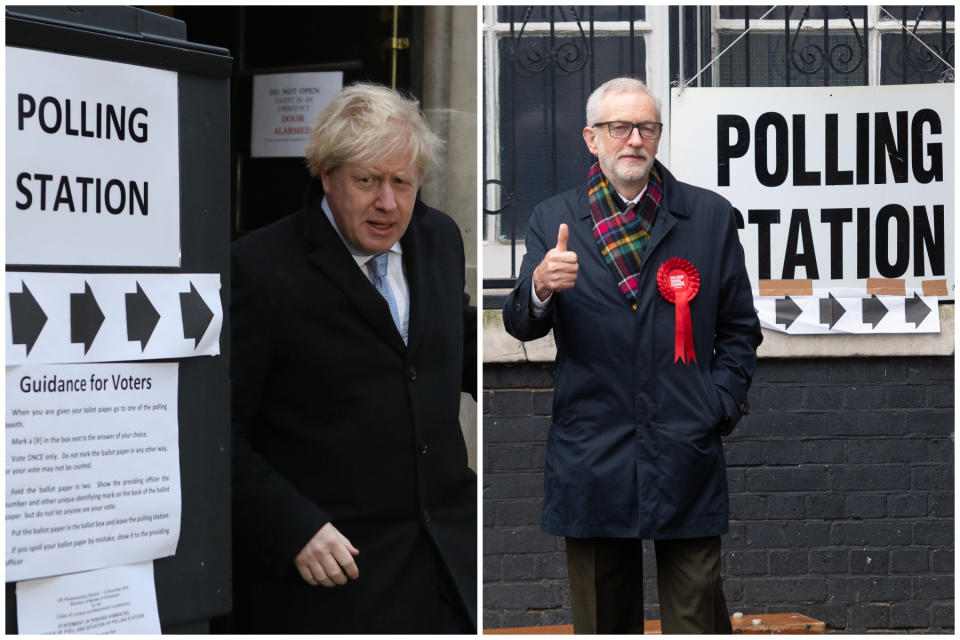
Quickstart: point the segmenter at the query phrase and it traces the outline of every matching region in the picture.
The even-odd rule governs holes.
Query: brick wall
[[[862,632],[877,630],[950,632],[954,626],[954,406],[953,357],[808,359],[762,359],[750,393],[751,412],[725,442],[730,492],[730,533],[723,538],[724,587],[730,612],[758,613],[799,612],[825,621],[831,631]],[[484,370],[483,459],[483,599],[485,628],[571,623],[563,541],[539,531],[544,451],[552,404],[552,364],[492,365]],[[645,543],[646,616],[658,617],[652,543]]]

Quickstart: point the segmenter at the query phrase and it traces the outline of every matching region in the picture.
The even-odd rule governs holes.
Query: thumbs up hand
[[[549,297],[553,292],[572,288],[576,282],[579,267],[576,253],[567,249],[569,233],[568,227],[565,223],[559,225],[557,241],[556,246],[548,251],[541,262],[535,269],[533,275],[533,285],[538,299],[542,301]]]

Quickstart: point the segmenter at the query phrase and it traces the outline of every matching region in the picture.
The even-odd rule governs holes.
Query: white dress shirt
[[[402,248],[398,240],[388,251],[388,270],[387,279],[394,294],[400,319],[403,327],[403,335],[409,335],[409,290],[402,259]],[[373,259],[375,255],[364,252],[351,245],[342,234],[334,218],[326,197],[324,196],[321,205],[322,209],[333,227],[356,262],[357,266],[366,278],[373,283],[367,262]]]
[[[547,305],[552,300],[552,291],[545,301],[540,301],[536,294],[534,284],[531,275],[531,312],[534,318],[540,318],[543,314]],[[635,205],[645,194],[648,187],[644,186],[640,193],[632,200],[628,200],[617,192],[621,199],[626,202],[627,206]]]

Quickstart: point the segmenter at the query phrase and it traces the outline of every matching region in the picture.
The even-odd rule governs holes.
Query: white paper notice
[[[50,578],[19,582],[16,586],[18,634],[161,634],[158,614],[152,561],[132,565],[119,566]]]
[[[177,363],[119,364],[85,364],[6,367],[6,447],[5,451],[6,581],[15,581],[145,561],[174,554],[180,533],[181,503],[177,414],[178,368]]]
[[[7,323],[6,336],[6,365],[144,360],[212,355],[220,354],[219,342],[223,318],[220,296],[220,274],[97,274],[6,272]]]
[[[91,58],[6,46],[5,188],[6,264],[29,265],[180,266],[180,219],[178,77],[176,72]]]
[[[337,93],[342,89],[343,73],[338,71],[255,75],[253,79],[253,95],[251,141],[251,157],[302,157],[312,132],[312,126],[316,117]]]

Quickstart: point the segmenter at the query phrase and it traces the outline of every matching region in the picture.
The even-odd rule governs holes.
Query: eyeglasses
[[[649,140],[654,140],[658,138],[662,130],[663,122],[643,122],[633,123],[626,121],[609,121],[594,123],[593,127],[607,126],[610,136],[614,138],[621,139],[630,137],[634,128],[638,130],[642,138]]]

